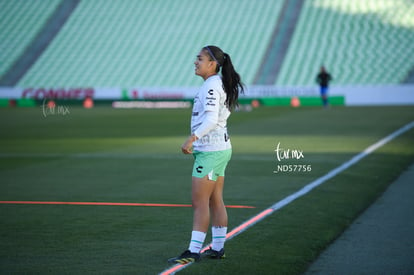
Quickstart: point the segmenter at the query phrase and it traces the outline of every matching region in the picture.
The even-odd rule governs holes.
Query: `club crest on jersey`
[[[213,89],[210,89],[208,92],[209,95],[213,95],[214,92]]]

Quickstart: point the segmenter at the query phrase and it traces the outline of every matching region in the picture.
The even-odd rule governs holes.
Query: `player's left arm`
[[[208,88],[206,92],[202,94],[203,106],[205,115],[202,123],[193,133],[197,138],[201,138],[216,127],[219,119],[219,111],[220,93],[216,90],[212,88]]]
[[[191,154],[192,152],[193,144],[196,140],[201,138],[216,127],[218,123],[219,118],[219,111],[220,93],[213,89],[208,89],[207,92],[200,96],[200,100],[202,100],[204,110],[203,111],[205,115],[203,120],[200,126],[193,132],[191,136],[189,136],[182,146],[182,152],[185,154]]]

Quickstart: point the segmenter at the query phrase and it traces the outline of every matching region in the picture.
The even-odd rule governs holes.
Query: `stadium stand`
[[[243,76],[246,83],[251,83],[265,51],[283,2],[276,0],[261,0],[257,1],[243,0],[236,1],[228,0],[217,2],[208,0],[194,1],[190,0],[180,1],[138,1],[134,0],[112,1],[89,0],[81,2],[59,34],[32,68],[19,82],[19,86],[84,86],[107,87],[156,86],[187,86],[198,85],[201,81],[196,77],[192,77],[194,70],[193,62],[199,50],[207,44],[216,44],[232,55],[235,65]]]
[[[0,85],[5,86],[15,86],[16,84],[21,78],[32,66],[47,47],[54,38],[78,4],[80,0],[66,0],[61,2],[55,10],[49,17],[30,44],[26,47],[24,51],[5,74],[0,77]]]
[[[359,0],[308,0],[303,7],[301,16],[296,29],[281,71],[275,83],[277,85],[313,85],[319,68],[323,63],[334,76],[336,85],[373,84],[393,84],[403,82],[414,63],[413,57],[414,53],[414,6],[412,1]]]
[[[60,0],[30,0],[32,1],[18,0],[11,1],[5,0],[1,0],[0,4],[0,75],[1,76],[8,70],[24,51],[25,49],[31,42],[60,2]]]
[[[279,72],[288,48],[298,20],[304,0],[292,0],[290,1],[285,1],[277,24],[274,29],[272,37],[267,49],[266,53],[263,57],[260,68],[256,73],[254,84],[263,85],[273,85]]]
[[[21,87],[162,87],[195,86],[200,85],[200,78],[192,77],[194,68],[193,62],[199,49],[208,44],[218,45],[231,54],[234,63],[247,85],[256,84],[255,79],[269,79],[266,74],[275,73],[275,69],[259,71],[265,60],[268,64],[274,62],[266,59],[266,53],[273,50],[272,36],[279,26],[281,13],[288,0],[236,0],[213,1],[209,0],[159,0],[149,1],[127,0],[120,1],[80,0],[79,4],[54,38],[36,61],[16,84]],[[414,66],[414,16],[414,6],[411,0],[347,0],[304,0],[299,9],[292,12],[299,15],[285,54],[280,54],[276,57],[282,61],[270,84],[280,86],[304,86],[315,85],[314,79],[320,65],[324,64],[335,78],[335,85],[376,84],[392,84],[410,81]],[[0,0],[0,79],[22,55],[59,5],[68,0],[45,0],[17,1]]]

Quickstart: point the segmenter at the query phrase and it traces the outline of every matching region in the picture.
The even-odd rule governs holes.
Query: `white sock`
[[[193,253],[199,253],[203,245],[206,235],[206,233],[204,232],[196,231],[192,231],[192,234],[190,244],[188,249]]]
[[[212,249],[216,251],[220,251],[223,247],[224,249],[224,244],[226,239],[227,227],[221,227],[213,226],[212,229]]]

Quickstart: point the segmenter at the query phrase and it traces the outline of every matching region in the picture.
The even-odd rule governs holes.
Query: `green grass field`
[[[0,201],[121,202],[191,204],[191,177],[192,157],[180,154],[180,146],[189,132],[190,110],[122,110],[100,107],[89,110],[68,106],[69,113],[44,115],[41,108],[0,108]],[[192,208],[170,207],[54,205],[32,205],[0,204],[0,273],[55,274],[157,274],[170,266],[166,260],[180,253],[187,248],[192,224]],[[261,211],[335,168],[385,136],[414,120],[414,107],[393,107],[339,107],[326,110],[315,107],[293,109],[286,107],[262,107],[249,112],[235,112],[229,120],[229,130],[233,146],[233,157],[227,169],[225,189],[225,204],[247,205],[257,207],[253,209],[228,209],[230,230]],[[365,209],[369,206],[406,167],[414,162],[413,128],[306,195],[283,208],[245,232],[226,243],[226,259],[221,261],[202,261],[183,270],[178,274],[299,274]],[[304,158],[278,161],[275,150],[279,142],[283,149],[302,150]],[[311,171],[273,173],[279,165],[310,165]]]

